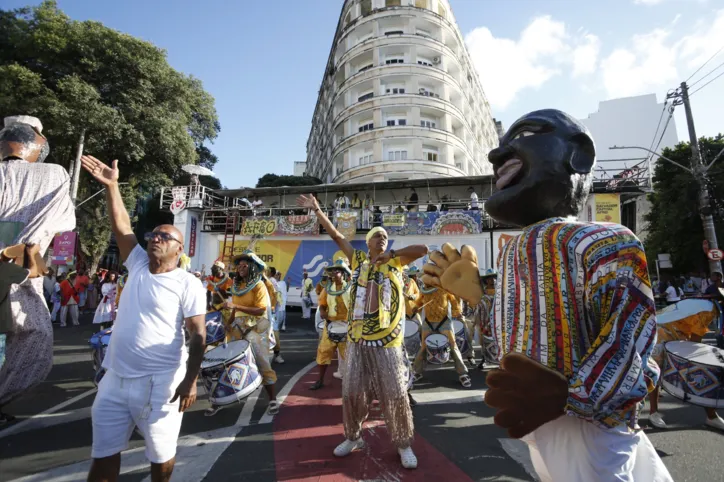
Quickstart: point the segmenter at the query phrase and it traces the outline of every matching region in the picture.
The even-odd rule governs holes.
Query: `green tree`
[[[258,180],[256,188],[271,187],[296,186],[313,186],[322,184],[322,181],[317,178],[308,176],[279,175],[271,173],[267,173]]]
[[[654,260],[659,253],[670,253],[675,273],[686,273],[690,271],[707,271],[707,260],[702,248],[704,237],[699,208],[699,186],[691,174],[668,162],[659,160],[654,171],[654,192],[648,196],[652,204],[651,210],[646,217],[648,224],[648,234],[645,244],[649,259]],[[724,159],[720,159],[712,167],[707,175],[709,182],[709,190],[712,201],[711,209],[720,243],[724,242],[724,212],[722,208],[724,200]],[[699,144],[705,164],[712,161],[724,147],[724,138],[721,134],[714,138],[701,138]],[[691,152],[689,143],[680,143],[672,149],[664,149],[662,155],[686,167],[691,165]]]
[[[81,133],[85,132],[85,151],[107,161],[119,159],[122,182],[128,183],[123,190],[126,204],[135,208],[140,193],[152,196],[162,187],[181,179],[181,165],[199,163],[211,168],[218,160],[207,147],[220,130],[213,98],[204,90],[200,80],[182,74],[169,66],[165,52],[152,44],[111,29],[93,21],[73,21],[57,8],[56,2],[48,0],[37,7],[8,11],[0,10],[0,115],[27,114],[39,117],[52,147],[48,161],[70,168]],[[106,249],[110,238],[110,227],[106,220],[104,196],[96,196],[76,210],[81,248],[94,268]],[[78,200],[86,199],[101,188],[87,176],[82,174]],[[203,178],[204,183],[220,187],[219,183]]]

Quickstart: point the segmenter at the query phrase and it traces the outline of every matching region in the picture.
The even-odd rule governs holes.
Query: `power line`
[[[659,140],[654,149],[651,150],[655,151],[658,151],[658,149],[662,141],[673,115],[675,109],[675,105],[672,104],[669,109],[669,115],[660,136]],[[653,157],[653,155],[650,156]]]
[[[690,97],[701,90],[705,87],[711,83],[716,80],[723,75],[724,75],[724,71],[718,75],[702,86],[690,94],[689,93],[689,97]]]
[[[660,116],[655,133],[654,133],[649,150],[654,150],[653,145],[655,141],[660,128],[664,113],[665,113],[668,102],[668,95],[667,93],[667,98],[664,103]],[[648,160],[649,157],[652,157],[652,154],[649,154],[646,159]]]
[[[689,85],[689,89],[690,88],[694,86],[703,80],[710,75],[723,66],[724,66],[724,62],[723,62],[710,71],[699,79],[693,83]]]
[[[687,78],[685,82],[687,82],[697,73],[704,67],[723,50],[724,50],[724,46],[723,46],[716,52],[706,61],[692,74],[691,74],[689,78]]]

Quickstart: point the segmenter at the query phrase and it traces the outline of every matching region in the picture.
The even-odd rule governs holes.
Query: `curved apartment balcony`
[[[359,83],[385,76],[412,75],[425,77],[448,83],[457,89],[461,95],[465,95],[466,91],[454,76],[437,67],[433,67],[414,63],[405,63],[401,64],[384,64],[372,67],[366,70],[355,73],[346,79],[340,85],[331,102],[333,106],[338,97],[345,94],[348,89],[353,87]]]
[[[374,10],[366,16],[359,17],[353,20],[341,29],[342,34],[334,46],[335,51],[340,48],[340,44],[346,40],[350,33],[354,32],[355,29],[369,22],[386,18],[403,16],[408,17],[422,17],[434,24],[440,25],[448,30],[458,42],[458,47],[464,47],[464,40],[458,30],[457,26],[448,19],[441,16],[432,10],[408,5],[409,6],[389,7],[385,7]]]
[[[455,177],[466,176],[465,172],[452,165],[443,163],[424,160],[406,159],[408,160],[382,161],[353,167],[343,171],[333,179],[333,183],[344,183],[365,182],[370,181],[375,177],[383,175],[410,174],[420,174],[426,177]]]
[[[339,69],[343,65],[358,56],[375,49],[390,46],[418,46],[440,51],[440,53],[457,62],[459,67],[463,67],[462,63],[456,52],[442,42],[430,37],[416,34],[404,34],[384,34],[377,37],[370,38],[358,44],[343,54],[335,66],[335,70]]]
[[[335,129],[349,118],[360,113],[386,107],[426,107],[438,110],[443,113],[448,113],[455,116],[462,122],[467,124],[467,119],[459,108],[450,102],[441,98],[419,94],[411,93],[406,93],[402,94],[386,94],[379,96],[372,97],[363,101],[355,103],[340,112],[333,121],[333,129]]]
[[[452,133],[438,128],[432,128],[420,126],[407,125],[405,126],[380,126],[367,131],[355,133],[340,140],[333,149],[330,159],[334,159],[342,152],[352,148],[362,143],[380,140],[384,140],[405,139],[410,138],[435,141],[447,144],[457,148],[466,154],[469,159],[474,159],[464,140]]]

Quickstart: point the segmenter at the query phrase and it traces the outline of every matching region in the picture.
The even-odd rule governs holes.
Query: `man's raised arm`
[[[330,237],[338,246],[343,252],[349,261],[353,260],[354,249],[351,244],[336,228],[332,222],[324,213],[320,208],[318,202],[313,195],[302,195],[297,200],[297,205],[311,210],[315,213],[320,224],[323,227]]]
[[[122,261],[125,261],[138,242],[132,228],[131,221],[123,201],[118,184],[119,172],[117,165],[118,161],[114,160],[111,168],[93,156],[87,156],[85,155],[81,157],[82,166],[100,183],[106,188],[106,193],[107,205],[111,221],[111,225],[120,253]]]

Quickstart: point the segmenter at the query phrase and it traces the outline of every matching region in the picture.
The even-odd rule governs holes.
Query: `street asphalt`
[[[492,422],[493,411],[482,402],[485,388],[485,373],[472,369],[473,387],[467,391],[459,386],[452,364],[430,369],[412,394],[419,403],[414,409],[416,433],[415,448],[420,465],[417,471],[405,471],[388,440],[379,412],[372,411],[364,436],[368,447],[343,459],[335,459],[331,450],[343,440],[341,420],[341,382],[327,374],[327,386],[317,392],[307,390],[317,375],[314,361],[317,339],[312,320],[302,320],[298,311],[288,312],[288,330],[282,334],[282,352],[286,363],[275,366],[278,376],[277,389],[284,400],[279,416],[266,415],[267,397],[260,389],[241,403],[223,410],[213,417],[203,416],[208,404],[204,390],[199,386],[199,400],[184,417],[173,481],[278,480],[461,480],[534,481],[526,445],[510,438]],[[87,314],[79,327],[55,328],[54,367],[48,379],[34,390],[4,409],[18,420],[0,429],[0,482],[13,480],[70,482],[85,480],[89,464],[91,437],[90,409],[95,394],[88,340],[95,330]],[[724,482],[724,434],[703,426],[704,411],[665,395],[660,402],[669,430],[650,429],[645,409],[640,422],[676,481]],[[150,480],[141,436],[134,434],[128,451],[123,454],[121,482]]]

